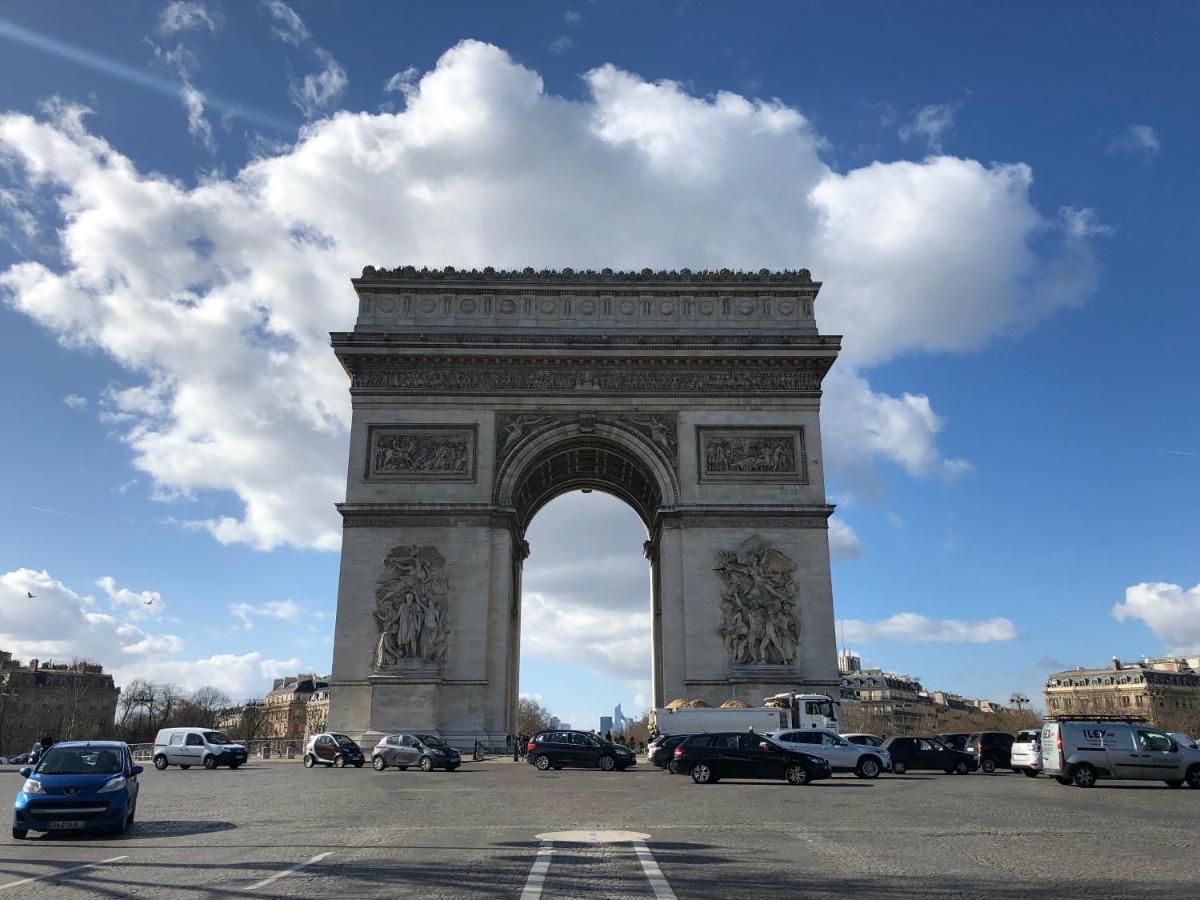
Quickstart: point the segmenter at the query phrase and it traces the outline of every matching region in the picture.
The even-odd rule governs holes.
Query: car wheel
[[[1055,781],[1056,781],[1061,785],[1070,785],[1072,782],[1071,778],[1066,776],[1054,776]]]
[[[381,756],[375,756],[372,761],[373,768],[377,771],[383,771],[387,766],[386,760]]]
[[[860,760],[856,770],[856,774],[864,778],[873,779],[878,777],[881,770],[881,766],[879,760],[873,756],[867,756]]]
[[[969,765],[964,761],[959,761],[954,768],[955,774],[962,775],[967,775],[970,771]]]
[[[1180,779],[1169,779],[1164,782],[1168,787],[1175,788],[1180,788],[1184,784],[1184,780]]]
[[[788,783],[794,785],[805,785],[809,780],[809,773],[805,766],[801,764],[793,764],[788,767],[785,773]]]
[[[164,770],[168,767],[169,763],[164,755],[159,755],[154,758],[154,765],[156,769],[160,771]]]
[[[333,762],[333,766],[337,768],[343,768],[345,765],[345,758],[341,754],[337,754],[334,758]]]
[[[12,837],[16,840],[23,840],[27,838],[28,830],[20,828],[12,827]]]
[[[1072,780],[1075,785],[1082,788],[1089,788],[1094,786],[1096,781],[1096,774],[1095,769],[1090,765],[1085,763],[1077,765],[1072,776]]]
[[[996,764],[994,760],[989,757],[985,757],[981,762],[980,767],[984,774],[992,775],[996,769]]]
[[[217,762],[215,757],[211,755],[206,755],[203,760],[203,765],[206,770],[215,770],[217,767]]]
[[[551,767],[556,771],[560,771],[564,768],[563,767],[562,765],[555,765]]]
[[[695,784],[708,784],[714,781],[712,770],[707,764],[702,763],[698,763],[692,767],[690,775]]]
[[[233,762],[228,765],[231,770],[235,770],[240,767],[241,763],[239,762]]]
[[[541,754],[535,757],[534,764],[537,769],[541,771],[548,771],[551,767],[551,761],[548,755],[544,754]]]
[[[1187,770],[1186,777],[1186,781],[1189,787],[1195,789],[1200,789],[1200,765],[1193,765]]]
[[[314,768],[315,761],[314,757],[310,754],[306,754],[303,758],[303,766],[308,769]]]
[[[432,759],[428,756],[424,756],[420,759],[419,768],[424,772],[431,772],[434,767]]]
[[[612,771],[615,766],[615,760],[611,755],[605,754],[600,756],[597,762],[599,768],[604,771]]]
[[[677,762],[675,760],[671,760],[666,767],[671,774],[679,774],[679,770]]]
[[[1036,778],[1040,774],[1038,770],[1030,769],[1024,769],[1023,772],[1024,775],[1031,778]]]
[[[894,761],[893,764],[893,773],[897,775],[901,775],[905,774],[907,767],[904,762]]]

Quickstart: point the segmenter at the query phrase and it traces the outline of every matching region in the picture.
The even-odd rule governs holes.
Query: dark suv
[[[622,770],[637,763],[632,751],[607,741],[596,735],[581,731],[547,730],[535,734],[527,745],[526,761],[542,771],[567,767],[595,767],[606,771]]]
[[[747,731],[741,732],[711,733],[691,735],[674,750],[674,764],[680,772],[688,772],[696,784],[712,784],[723,778],[767,778],[786,779],[790,784],[801,785],[817,779],[831,778],[830,762],[818,756],[786,748],[768,737]]]
[[[676,769],[674,765],[674,749],[691,735],[683,734],[681,735],[671,735],[661,738],[653,744],[653,749],[649,754],[649,761],[657,767],[666,768],[676,774]]]
[[[997,768],[1011,769],[1011,753],[1014,737],[1010,734],[998,732],[980,732],[971,734],[968,738],[964,750],[973,755],[981,771],[986,774],[993,774]]]
[[[893,774],[902,775],[909,770],[940,770],[948,774],[956,774],[965,775],[979,767],[977,760],[969,753],[953,749],[934,737],[898,736],[884,742],[883,749],[888,751],[892,759]]]

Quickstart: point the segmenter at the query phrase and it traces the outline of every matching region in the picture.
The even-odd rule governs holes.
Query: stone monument
[[[831,586],[819,416],[822,379],[839,354],[840,338],[818,334],[813,308],[820,285],[805,271],[468,271],[368,267],[352,282],[360,303],[355,331],[331,334],[333,348],[349,376],[353,410],[336,627],[329,727],[355,735],[418,729],[498,747],[516,730],[522,565],[530,551],[524,532],[538,509],[560,494],[577,489],[601,490],[627,501],[645,525],[652,619],[652,691],[656,707],[676,698],[758,703],[783,690],[838,691]]]

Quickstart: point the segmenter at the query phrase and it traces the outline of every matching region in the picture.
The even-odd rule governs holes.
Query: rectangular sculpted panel
[[[368,430],[368,453],[365,476],[368,480],[429,481],[475,481],[476,426],[411,425],[369,425]]]
[[[780,481],[808,483],[808,476],[803,427],[699,427],[698,432],[698,451],[701,480],[744,481]]]

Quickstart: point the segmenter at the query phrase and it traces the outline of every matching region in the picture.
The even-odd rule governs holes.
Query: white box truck
[[[763,707],[741,708],[657,708],[651,711],[650,727],[662,735],[752,730],[763,735],[781,729],[822,729],[840,732],[840,704],[827,695],[807,694],[789,692],[765,698]]]

